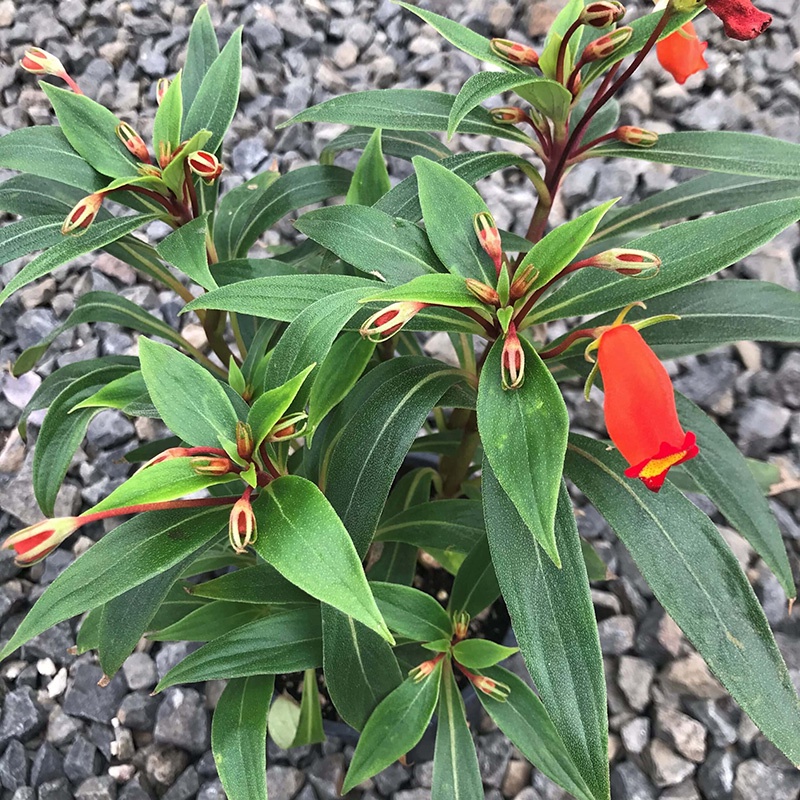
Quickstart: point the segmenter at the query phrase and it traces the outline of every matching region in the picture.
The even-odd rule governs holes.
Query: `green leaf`
[[[590,581],[602,581],[610,579],[613,575],[606,564],[591,544],[586,540],[581,537],[581,547],[585,565],[587,570],[587,574]]]
[[[358,730],[362,730],[378,704],[391,692],[401,684],[403,679],[395,656],[387,642],[373,631],[332,607],[323,605],[322,610],[323,640],[323,664],[327,687],[332,701],[342,719]]]
[[[34,637],[60,622],[102,605],[115,597],[165,571],[199,549],[217,534],[226,523],[230,509],[201,508],[150,512],[138,515],[109,532],[71,565],[48,587],[22,622],[0,655],[4,658]]]
[[[500,589],[491,559],[487,535],[484,534],[475,544],[469,552],[457,572],[450,595],[448,609],[455,613],[463,611],[473,617],[492,604],[500,596]]]
[[[185,120],[190,109],[194,102],[203,81],[211,66],[219,54],[219,46],[213,24],[206,4],[201,4],[198,9],[191,25],[185,64],[182,73],[182,95],[183,119]]]
[[[189,155],[205,147],[211,136],[211,132],[203,128],[192,135],[180,150],[171,159],[162,172],[162,178],[165,184],[179,197],[183,195],[185,179],[185,162]]]
[[[392,217],[374,207],[339,205],[323,208],[306,213],[294,224],[297,229],[359,270],[392,284],[400,284],[431,272],[443,272],[444,268],[433,250],[425,233],[420,227],[408,221]]]
[[[503,340],[498,340],[492,347],[481,375],[478,396],[478,425],[486,457],[504,490],[508,494],[534,538],[557,566],[561,565],[554,529],[561,474],[569,424],[568,414],[560,391],[547,367],[523,338],[521,342],[525,356],[525,383],[517,389],[503,390],[501,383],[501,363]]]
[[[562,558],[562,567],[558,570],[535,542],[531,542],[531,534],[485,458],[483,474],[483,496],[492,558],[523,656],[544,704],[580,773],[597,798],[609,799],[606,692],[602,659],[589,585],[572,508],[566,488],[561,481],[556,518],[556,542]]]
[[[212,721],[212,752],[223,787],[228,797],[251,800],[267,800],[266,754],[267,716],[276,678],[272,675],[255,675],[229,681],[218,701]]]
[[[79,256],[104,247],[156,218],[156,215],[144,215],[129,216],[96,222],[80,236],[62,236],[61,240],[51,246],[22,268],[8,283],[0,294],[0,304],[4,303],[12,293],[49,273],[56,268],[73,260]],[[41,226],[43,218],[36,218],[36,225]]]
[[[123,410],[127,413],[129,408],[134,408],[141,413],[147,405],[152,409],[152,413],[146,416],[158,417],[157,411],[150,403],[146,387],[140,371],[136,371],[118,378],[103,386],[90,396],[75,405],[69,413],[86,408],[112,408]]]
[[[618,454],[608,451],[605,444],[574,435],[570,443],[566,465],[570,477],[608,521],[631,554],[660,603],[688,637],[735,700],[771,741],[795,763],[800,763],[800,702],[760,605],[736,559],[710,520],[668,483],[659,493],[652,493],[638,482],[622,477],[625,465]]]
[[[533,287],[540,287],[545,285],[575,259],[587,242],[608,210],[615,204],[616,200],[610,200],[555,228],[531,248],[520,263],[518,270],[523,270],[531,264],[539,271]]]
[[[301,701],[300,718],[296,735],[293,745],[298,746],[320,743],[326,741],[326,735],[323,728],[323,724],[320,699],[315,670],[310,669],[305,671]]]
[[[314,369],[315,364],[311,364],[301,372],[286,383],[262,394],[252,406],[248,415],[248,422],[253,430],[254,449],[257,450],[281,418],[291,406],[309,373]]]
[[[701,444],[698,456],[685,463],[684,468],[734,528],[739,531],[775,574],[790,599],[796,597],[796,590],[785,546],[779,529],[762,491],[754,479],[746,460],[724,432],[697,406],[684,396],[676,393],[676,400],[679,416],[686,429],[694,432]]]
[[[377,606],[364,574],[359,557],[347,532],[328,501],[313,483],[298,476],[284,476],[274,481],[263,490],[253,507],[259,527],[266,534],[259,537],[254,545],[257,552],[286,578],[308,594],[354,618],[382,636],[392,645],[394,640]]]
[[[138,173],[137,165],[128,151],[116,134],[116,128],[121,122],[112,112],[85,95],[78,95],[70,90],[62,89],[41,80],[40,86],[50,101],[58,118],[62,131],[72,147],[92,167],[100,173],[113,178],[136,177]]]
[[[242,29],[237,27],[221,52],[208,68],[197,91],[196,97],[189,103],[181,134],[184,139],[188,139],[202,130],[211,130],[211,136],[206,145],[206,149],[214,154],[220,146],[233,118],[238,102],[241,68]]]
[[[540,55],[539,66],[543,73],[550,78],[556,78],[557,55],[564,37],[572,24],[577,18],[584,6],[584,0],[569,0],[559,12],[549,29],[544,46]],[[569,42],[567,58],[565,62],[565,70],[568,75],[581,40],[580,34],[576,33]]]
[[[451,155],[451,151],[436,138],[429,134],[421,132],[382,130],[382,147],[384,154],[410,160],[417,155],[423,155],[436,160]],[[339,135],[325,146],[320,154],[320,163],[324,165],[333,164],[336,155],[347,150],[364,150],[374,132],[370,129],[360,128],[352,128]]]
[[[300,718],[300,704],[291,696],[285,693],[275,698],[269,710],[268,725],[270,736],[273,741],[279,748],[287,750],[292,747],[298,730]]]
[[[321,122],[415,131],[446,131],[455,96],[445,93],[416,89],[383,89],[356,92],[333,98],[300,113],[279,127],[306,122]],[[489,113],[484,108],[475,108],[464,117],[457,131],[463,133],[492,136],[528,144],[531,140],[527,135],[512,126],[496,124]]]
[[[156,641],[186,641],[209,642],[234,629],[265,616],[265,611],[253,604],[245,604],[223,601],[215,601],[200,606],[176,622],[147,634],[149,640]]]
[[[219,437],[233,438],[238,417],[230,400],[219,382],[205,369],[173,348],[141,337],[139,344],[142,372],[151,398],[166,425],[185,441],[194,446],[219,446]]]
[[[601,270],[582,270],[537,306],[527,320],[536,323],[571,316],[597,313],[622,306],[637,300],[643,300],[683,287],[730,265],[771,239],[779,232],[800,218],[800,198],[771,202],[714,216],[681,223],[631,241],[625,246],[654,253],[663,261],[658,274],[645,280],[633,280]]]
[[[74,405],[97,391],[105,382],[122,376],[136,368],[125,365],[119,365],[96,372],[92,372],[66,385],[53,400],[39,432],[33,460],[33,488],[38,504],[46,516],[53,516],[56,499],[62,483],[68,471],[74,455],[85,435],[90,421],[101,409],[87,409],[71,414]]]
[[[452,635],[452,625],[446,612],[434,598],[414,588],[391,583],[369,582],[378,605],[389,627],[403,637],[415,641],[431,641]]]
[[[28,218],[13,222],[0,228],[0,263],[5,264],[28,254],[51,246],[63,241],[64,237],[60,230],[63,224],[63,216],[48,215]]]
[[[362,302],[375,302],[386,303],[398,301],[416,301],[434,305],[473,308],[487,308],[484,304],[468,290],[465,280],[458,275],[437,273],[419,276],[395,288],[377,291],[364,297]]]
[[[308,166],[275,178],[274,173],[264,173],[246,184],[257,187],[246,194],[230,192],[223,197],[215,228],[215,241],[221,260],[245,256],[262,233],[282,218],[300,208],[338,196],[346,194],[350,185],[352,174],[349,170],[334,166]]]
[[[565,122],[570,114],[570,108],[572,104],[572,95],[563,85],[555,81],[544,78],[516,88],[517,93],[540,111],[547,117],[561,124]]]
[[[194,596],[216,600],[225,600],[246,603],[270,605],[300,604],[313,602],[309,596],[284,578],[275,568],[268,564],[261,564],[229,573],[197,585],[191,584],[186,586],[187,591]]]
[[[304,607],[298,609],[284,610],[241,626],[213,640],[191,654],[166,674],[154,691],[159,692],[172,685],[210,680],[249,677],[254,675],[288,673],[321,666],[321,641],[319,608]]]
[[[36,363],[60,334],[82,323],[99,322],[110,322],[136,331],[158,336],[178,343],[183,340],[171,327],[136,304],[119,295],[100,291],[86,293],[77,300],[75,308],[63,323],[52,330],[43,340],[22,352],[13,366],[13,375],[18,376],[27,372],[34,367]]]
[[[453,656],[457,662],[470,669],[484,669],[495,665],[501,661],[513,655],[519,651],[519,647],[507,647],[485,639],[468,639],[458,642],[453,648]]]
[[[357,205],[370,206],[391,188],[391,184],[383,154],[381,140],[381,128],[376,128],[373,133],[356,167],[345,201],[349,205]]]
[[[482,248],[474,228],[474,216],[479,213],[488,213],[488,208],[478,193],[464,180],[439,163],[419,157],[413,160],[418,181],[420,202],[430,243],[442,262],[451,272],[464,278],[474,278],[492,286],[496,285],[497,277],[494,265]]]
[[[181,126],[183,114],[182,75],[179,71],[170,84],[156,112],[154,121],[152,139],[156,157],[160,154],[159,146],[163,143],[169,145],[169,152],[174,152],[181,143]]]
[[[441,665],[438,665],[432,674],[418,683],[408,678],[381,702],[365,726],[360,738],[342,788],[342,794],[349,792],[353,787],[387,767],[414,747],[421,738],[431,720],[438,700]]]
[[[42,178],[35,175],[26,174],[15,176],[0,183],[0,210],[8,213],[25,217],[33,217],[51,215],[63,219],[74,206],[85,196],[85,192],[67,184],[47,178]],[[3,230],[7,230],[10,225],[4,225]],[[3,142],[0,138],[0,149]]]
[[[53,179],[65,184],[79,188],[88,194],[98,191],[107,184],[107,180],[98,172],[72,147],[61,128],[56,126],[38,126],[12,131],[0,137],[0,166],[6,168],[48,179]]]
[[[510,686],[510,694],[504,703],[481,692],[476,693],[487,713],[508,738],[533,765],[560,786],[580,800],[595,800],[609,795],[594,795],[587,785],[565,746],[543,704],[529,686],[515,674],[500,667],[483,670],[484,675]]]
[[[185,274],[205,289],[210,290],[219,288],[209,269],[206,247],[206,240],[208,220],[208,213],[204,215],[182,226],[167,236],[156,248],[159,256]]]
[[[438,713],[438,722],[434,755],[433,776],[431,795],[432,800],[473,800],[480,797],[484,792],[474,743],[467,721],[463,699],[454,678],[451,662],[447,660],[442,669]]]
[[[465,375],[461,371],[431,359],[408,356],[391,359],[376,367],[357,383],[332,420],[329,431],[335,431],[336,440],[326,451],[326,469],[321,481],[326,495],[344,523],[361,557],[365,554],[374,534],[380,515],[396,473],[429,412],[447,390],[460,382]]]

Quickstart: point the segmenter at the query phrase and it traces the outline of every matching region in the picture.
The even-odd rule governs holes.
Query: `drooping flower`
[[[66,517],[45,520],[15,533],[8,537],[2,545],[3,549],[13,549],[16,554],[16,563],[20,566],[29,566],[44,558],[49,554],[62,542],[80,527],[81,521],[75,517]]]
[[[725,34],[730,38],[742,41],[752,40],[764,32],[770,25],[772,21],[772,16],[755,7],[750,0],[707,0],[707,8],[722,21]]]
[[[682,84],[692,75],[709,67],[703,55],[709,43],[700,41],[692,22],[689,21],[676,31],[658,42],[656,48],[658,60],[662,67],[673,76],[677,83]]]
[[[699,451],[694,433],[684,431],[678,418],[672,384],[665,368],[637,330],[629,324],[617,324],[601,333],[598,345],[598,366],[603,379],[604,393],[604,415],[609,436],[618,450],[631,466],[624,472],[627,477],[639,478],[651,490],[657,492],[663,484],[670,468],[695,457]]]

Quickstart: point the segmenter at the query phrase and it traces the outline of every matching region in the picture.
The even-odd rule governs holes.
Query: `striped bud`
[[[511,321],[506,335],[501,356],[501,373],[502,386],[504,390],[520,388],[524,381],[525,356],[516,329],[516,325]]]
[[[588,63],[609,57],[623,47],[630,39],[633,33],[633,28],[629,26],[624,26],[600,37],[587,45],[582,56],[582,62]]]
[[[493,262],[498,276],[502,268],[504,254],[500,234],[493,217],[489,212],[480,212],[473,217],[473,225],[481,246]]]
[[[252,458],[254,447],[254,440],[251,426],[245,422],[237,421],[236,428],[236,437],[237,453],[239,457],[247,461]]]
[[[163,77],[158,79],[156,86],[156,96],[157,104],[160,106],[168,89],[170,85],[170,81],[167,77]]]
[[[529,66],[536,67],[539,63],[539,57],[537,53],[533,48],[511,40],[495,38],[490,41],[490,48],[494,54],[506,61],[521,66]]]
[[[528,294],[533,287],[540,273],[534,264],[530,264],[517,273],[510,287],[509,294],[512,303]]]
[[[23,57],[20,62],[20,66],[25,70],[33,74],[42,75],[52,75],[63,78],[66,76],[66,71],[63,65],[59,59],[53,55],[37,47],[31,47],[26,50]]]
[[[191,458],[190,464],[195,473],[202,476],[220,476],[228,474],[232,471],[234,466],[232,461],[226,457],[212,456],[198,456]]]
[[[158,144],[158,162],[161,169],[165,169],[172,159],[174,154],[173,152],[171,143],[167,141],[160,141]]]
[[[102,192],[97,192],[82,199],[70,212],[64,222],[61,229],[62,234],[66,234],[85,231],[96,217],[102,205],[104,196]]]
[[[432,659],[424,662],[413,668],[409,673],[409,677],[417,684],[432,674],[444,657],[444,653],[439,653]]]
[[[151,159],[146,144],[140,135],[127,123],[121,121],[116,128],[116,133],[118,137],[133,156],[140,161],[146,164],[151,164]]]
[[[498,701],[503,702],[507,699],[510,693],[510,687],[506,684],[495,680],[485,676],[476,675],[471,677],[471,681],[476,689]]]
[[[615,130],[615,138],[620,141],[627,144],[640,147],[647,148],[654,146],[658,141],[658,134],[649,130],[634,126],[621,126]]]
[[[420,302],[408,301],[404,301],[391,304],[373,315],[365,321],[360,330],[361,336],[375,342],[384,341],[400,331],[404,325],[428,304]]]
[[[307,418],[307,414],[303,412],[297,412],[283,418],[278,421],[268,436],[268,441],[273,442],[277,442],[286,441],[302,435],[306,429],[306,425],[300,425],[300,423],[304,423]]]
[[[2,549],[13,549],[16,555],[15,561],[17,565],[25,567],[30,566],[49,555],[55,548],[76,530],[80,527],[81,521],[75,517],[66,517],[46,520],[17,532],[8,537],[2,545]]]
[[[253,489],[248,488],[243,496],[232,507],[229,519],[229,540],[232,547],[237,554],[244,553],[248,545],[256,542],[257,532],[257,524],[250,500],[250,494]]]
[[[465,612],[460,612],[453,617],[453,628],[454,636],[458,641],[465,639],[467,635],[470,621],[470,615]]]
[[[501,303],[499,295],[495,289],[482,282],[471,278],[467,278],[466,283],[467,289],[484,304],[496,307],[500,307]]]
[[[580,16],[580,20],[583,24],[595,27],[602,28],[618,22],[625,16],[626,10],[624,6],[616,0],[600,0],[598,1],[589,3],[583,10]]]
[[[614,248],[598,254],[587,260],[584,265],[618,272],[620,274],[636,277],[652,277],[658,272],[662,262],[658,255],[645,251],[621,248]]]
[[[223,166],[219,161],[214,154],[200,150],[187,155],[186,161],[191,171],[208,183],[210,183],[217,179],[223,170]]]
[[[499,124],[519,124],[528,121],[529,117],[522,108],[508,106],[510,107],[498,107],[490,109],[489,113],[494,121]]]

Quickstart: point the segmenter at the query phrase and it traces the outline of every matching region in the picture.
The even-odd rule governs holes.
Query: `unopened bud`
[[[190,154],[186,160],[190,170],[200,177],[208,183],[213,182],[223,172],[223,167],[214,154],[200,150]]]
[[[62,234],[66,234],[73,233],[77,231],[82,232],[94,221],[102,205],[104,194],[101,192],[97,192],[82,199],[70,212],[64,222],[61,229]]]
[[[466,280],[466,285],[469,291],[484,304],[499,307],[501,303],[497,291],[493,288],[482,282],[468,277]]]
[[[624,6],[616,0],[598,0],[585,6],[580,16],[580,20],[583,24],[595,27],[602,28],[618,22],[625,16],[626,10]]]
[[[511,321],[506,335],[501,357],[502,386],[504,390],[520,388],[524,381],[525,356],[517,333],[515,324]]]
[[[528,294],[533,287],[540,273],[534,264],[530,264],[517,273],[510,287],[509,294],[512,303]]]
[[[254,447],[254,439],[251,426],[245,422],[237,421],[236,428],[236,437],[237,453],[240,458],[248,461],[252,458]]]
[[[231,460],[225,457],[211,456],[198,456],[191,459],[190,464],[195,473],[202,476],[221,476],[227,474],[232,471],[234,465]]]
[[[182,447],[176,447],[174,448],[170,448],[158,454],[141,466],[140,470],[168,460],[182,457],[186,457],[190,455],[190,450]]]
[[[360,330],[361,336],[375,342],[384,341],[398,332],[412,318],[429,304],[411,301],[403,301],[391,304],[375,314],[365,321]]]
[[[493,261],[498,277],[502,268],[504,255],[499,231],[492,216],[489,212],[480,212],[474,216],[473,222],[474,228],[482,248]]]
[[[170,80],[166,77],[162,77],[158,79],[156,86],[156,97],[157,103],[159,106],[162,102],[166,93],[169,88],[170,84]]]
[[[417,684],[432,674],[437,666],[444,656],[444,654],[440,653],[434,658],[428,661],[426,661],[409,671],[409,675]]]
[[[598,254],[588,259],[585,265],[618,272],[620,274],[637,277],[651,277],[658,272],[662,262],[658,255],[645,251],[621,248],[614,248]]]
[[[307,419],[307,414],[303,412],[297,412],[283,418],[278,421],[268,436],[268,441],[273,442],[278,442],[285,441],[302,436],[306,429],[305,425],[298,426]]]
[[[503,702],[507,699],[510,693],[510,686],[485,676],[473,676],[471,680],[475,688],[479,691],[489,696],[498,701]]]
[[[498,107],[490,109],[489,113],[494,121],[499,124],[518,124],[525,122],[529,119],[528,115],[523,109],[518,107],[509,106],[507,107]]]
[[[623,47],[630,39],[633,33],[633,28],[629,26],[624,26],[613,31],[589,43],[586,47],[583,54],[582,59],[584,63],[588,63],[609,57]]]
[[[139,134],[127,123],[121,122],[116,128],[116,134],[131,154],[140,161],[146,164],[151,164],[151,159],[146,144]]]
[[[173,158],[172,144],[167,141],[160,141],[158,144],[158,162],[161,169],[165,169]]]
[[[466,638],[470,621],[470,617],[468,613],[464,612],[460,612],[454,616],[453,625],[454,637],[459,641]]]
[[[622,142],[631,145],[646,148],[654,146],[658,141],[658,135],[656,132],[634,126],[621,126],[615,130],[615,138]]]
[[[232,547],[237,554],[244,553],[248,545],[256,542],[257,532],[257,524],[250,500],[251,489],[248,489],[242,497],[232,507],[229,519],[229,540]]]
[[[539,57],[536,51],[531,47],[506,39],[493,38],[490,42],[490,48],[494,54],[511,63],[521,66],[529,66],[536,67],[539,63]]]
[[[54,75],[62,78],[66,75],[66,71],[60,60],[55,56],[37,47],[31,47],[26,50],[20,62],[20,66],[27,71],[33,74],[42,75]]]
[[[65,517],[46,520],[17,532],[8,537],[2,544],[2,549],[13,549],[16,555],[15,563],[19,566],[27,567],[46,557],[62,542],[81,526],[81,520],[76,517]]]

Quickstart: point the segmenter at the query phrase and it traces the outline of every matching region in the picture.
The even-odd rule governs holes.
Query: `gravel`
[[[143,642],[105,689],[96,685],[103,674],[91,655],[71,656],[77,624],[66,622],[40,636],[0,668],[0,800],[221,800],[225,797],[210,755],[209,719],[220,685],[177,687],[151,698],[156,682],[197,645]],[[586,508],[578,526],[602,554],[616,578],[596,586],[594,596],[609,686],[613,800],[798,800],[800,776],[730,699],[653,597],[627,554],[594,509]],[[282,172],[313,162],[340,126],[277,127],[292,114],[340,92],[394,86],[457,91],[476,65],[389,0],[285,0],[281,2],[223,1],[210,4],[222,41],[244,24],[243,102],[226,143],[224,183],[229,188],[276,163]],[[59,55],[80,84],[148,136],[155,111],[154,81],[180,69],[195,3],[188,0],[0,0],[0,132],[50,120],[50,112],[33,79],[12,66],[26,45],[33,42]],[[748,130],[800,142],[800,15],[797,0],[761,0],[776,18],[771,31],[751,45],[724,40],[716,20],[706,13],[696,23],[701,37],[709,39],[709,70],[678,87],[649,58],[640,81],[622,96],[622,122],[657,129]],[[677,387],[715,417],[747,455],[777,463],[788,477],[800,473],[800,351],[777,344],[727,348],[669,363]],[[63,321],[86,290],[116,291],[198,340],[191,314],[177,318],[177,302],[111,256],[84,259],[27,288],[0,309],[0,363],[10,362]],[[0,377],[0,535],[39,519],[31,488],[31,456],[14,431],[17,415],[43,378],[59,366],[92,357],[136,352],[133,336],[110,325],[81,325],[59,336],[34,371],[18,379]],[[162,435],[161,424],[105,411],[93,420],[57,503],[57,513],[73,513],[107,495],[128,473],[119,458],[131,447]],[[625,204],[689,178],[689,171],[631,161],[602,164],[591,160],[572,171],[552,217],[559,223],[600,200],[620,196]],[[322,745],[284,752],[270,743],[268,779],[271,800],[327,800],[336,796],[353,747],[335,738]],[[561,800],[567,796],[528,764],[487,719],[474,730],[487,797],[494,800]],[[430,0],[422,5],[466,23],[484,35],[538,37],[561,6],[561,1]],[[764,604],[796,683],[800,685],[800,621],[786,615],[786,600],[776,580],[738,535],[710,508]],[[66,547],[31,571],[19,571],[8,558],[0,558],[0,639],[7,640],[28,607],[75,555]],[[799,289],[800,228],[791,228],[724,275],[755,278]],[[479,187],[501,225],[522,235],[530,217],[532,196],[519,176],[508,172],[482,181]],[[429,800],[433,765],[425,761],[411,766],[394,765],[367,783],[362,800]],[[771,499],[795,569],[800,563],[800,491],[792,487]],[[575,424],[602,434],[600,408],[566,392]],[[514,149],[514,145],[455,135],[452,150]],[[254,253],[293,234],[288,219],[263,238]],[[409,164],[389,159],[394,182],[410,173]],[[15,262],[0,268],[0,285],[22,266]],[[29,424],[33,440],[43,417],[37,411]],[[344,153],[336,162],[352,167],[356,156]]]

